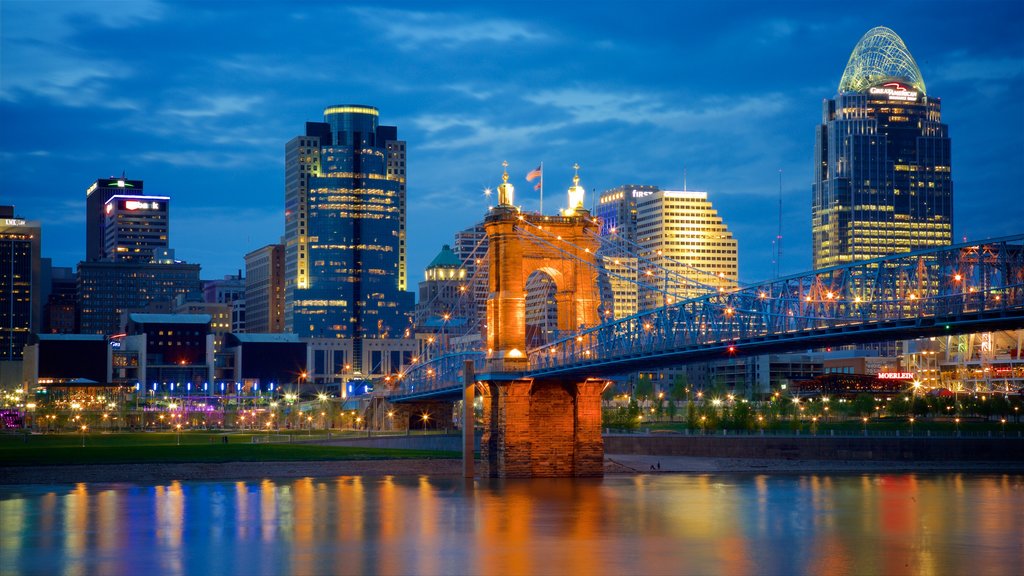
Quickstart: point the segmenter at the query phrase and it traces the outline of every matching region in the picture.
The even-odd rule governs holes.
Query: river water
[[[96,484],[0,487],[0,574],[119,574],[148,576],[190,574],[751,574],[1020,574],[1024,568],[1024,477],[1008,475],[684,475],[611,476],[595,480],[466,481],[448,477],[339,477],[230,482],[174,482],[156,485]]]

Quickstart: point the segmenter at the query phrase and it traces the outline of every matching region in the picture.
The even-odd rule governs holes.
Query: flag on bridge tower
[[[541,189],[542,184],[543,180],[543,162],[539,166],[527,174],[526,179],[527,181],[531,181],[535,179],[540,179],[534,188],[538,190]]]
[[[538,178],[537,184],[533,188],[540,191],[540,212],[543,213],[543,161],[536,169],[529,172],[526,177],[527,182]]]

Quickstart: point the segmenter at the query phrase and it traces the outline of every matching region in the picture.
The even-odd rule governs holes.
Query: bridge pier
[[[510,478],[551,477],[591,477],[603,475],[603,440],[601,434],[601,393],[606,382],[591,380],[580,382],[558,379],[518,379],[514,380],[481,382],[484,432],[481,444],[482,476]]]

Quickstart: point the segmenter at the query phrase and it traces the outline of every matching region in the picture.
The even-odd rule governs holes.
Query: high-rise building
[[[78,266],[78,291],[80,299],[80,329],[82,333],[112,335],[123,331],[122,313],[132,309],[141,309],[153,303],[171,303],[179,294],[187,300],[202,301],[202,290],[199,264],[179,263],[80,262]]]
[[[284,246],[280,244],[270,244],[245,255],[245,297],[244,320],[245,331],[251,333],[279,333],[284,331]]]
[[[489,244],[483,222],[455,233],[453,251],[462,263],[466,278],[467,289],[474,304],[475,314],[472,318],[468,318],[467,332],[481,334],[486,316],[486,304],[489,293],[489,287],[488,250]]]
[[[397,128],[378,125],[378,109],[369,106],[345,105],[327,107],[323,122],[307,122],[305,133],[286,143],[285,174],[285,328],[303,337],[355,338],[355,359],[361,358],[361,339],[401,335],[409,325],[414,295],[404,291],[403,263],[405,207],[405,145],[397,139]]]
[[[51,333],[62,334],[78,332],[78,310],[77,279],[73,269],[69,267],[55,267],[51,266],[49,295],[43,305],[43,316],[41,333]]]
[[[660,190],[657,186],[643,185],[624,185],[603,192],[599,198],[596,213],[601,222],[601,234],[611,240],[632,243],[636,243],[637,200]]]
[[[28,341],[30,332],[41,331],[42,293],[41,278],[41,228],[39,222],[28,221],[15,215],[13,206],[0,206],[0,302],[4,302],[0,309],[0,362],[21,362],[23,355],[23,349]],[[20,365],[11,369],[15,379],[20,379],[21,370]]]
[[[86,250],[85,261],[99,261],[105,257],[105,232],[104,227],[106,218],[105,207],[106,202],[113,196],[117,194],[129,194],[140,195],[144,194],[143,180],[129,180],[123,177],[115,178],[98,179],[87,188],[86,213]]]
[[[711,291],[736,287],[738,280],[738,257],[737,242],[707,197],[707,192],[658,190],[637,199],[636,232],[639,256],[643,258],[640,264],[642,288],[639,300],[641,309],[650,309],[669,304],[679,299],[701,296]]]
[[[203,285],[204,301],[211,303],[229,304],[237,300],[244,299],[246,290],[246,282],[239,269],[238,275],[226,275],[223,279],[204,281]]]
[[[823,102],[822,121],[816,132],[812,213],[813,265],[816,269],[849,262],[951,243],[953,218],[950,140],[947,126],[941,122],[941,99],[927,94],[926,86],[917,65],[903,41],[889,28],[877,27],[868,31],[855,46],[839,83],[837,96]]]
[[[415,324],[417,331],[431,331],[449,335],[461,335],[466,333],[470,320],[476,317],[476,304],[467,281],[466,270],[461,261],[454,253],[449,245],[444,245],[438,254],[425,269],[424,280],[419,283],[419,300],[416,307],[416,319]]]
[[[114,194],[104,204],[104,220],[103,229],[104,239],[103,260],[119,262],[151,262],[158,255],[168,250],[169,224],[169,196],[146,196],[122,194]]]
[[[638,209],[638,200],[659,191],[659,187],[650,185],[624,185],[605,191],[599,196],[596,213],[601,223],[602,248],[598,251],[603,272],[600,278],[602,298],[602,314],[605,319],[620,319],[639,312],[638,270],[640,261],[636,256],[638,250],[636,230]]]

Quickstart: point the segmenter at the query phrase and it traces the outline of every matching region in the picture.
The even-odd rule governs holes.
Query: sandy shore
[[[351,476],[459,476],[463,472],[461,459],[395,459],[389,460],[277,462],[193,463],[58,466],[0,467],[0,485],[27,484],[64,484],[84,482],[112,482],[157,483],[175,480],[186,481]],[[1024,474],[1024,463],[990,462],[893,462],[781,460],[632,455],[606,455],[605,475],[647,473],[730,474],[817,474],[940,473]]]

